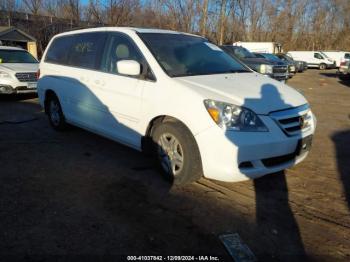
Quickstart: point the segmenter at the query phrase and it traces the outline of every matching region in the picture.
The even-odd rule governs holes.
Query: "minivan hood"
[[[219,100],[248,108],[259,114],[268,114],[271,112],[293,107],[296,107],[307,103],[306,99],[296,90],[282,83],[257,73],[234,73],[232,74],[225,74],[193,76],[173,78],[174,80],[188,87],[201,94],[204,99],[210,99]]]
[[[16,72],[36,72],[38,69],[39,63],[3,63],[1,64],[0,65],[0,70],[3,69],[5,69]]]

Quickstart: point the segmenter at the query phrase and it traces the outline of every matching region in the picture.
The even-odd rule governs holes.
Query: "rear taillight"
[[[38,71],[36,73],[36,78],[39,79],[40,77],[40,69],[38,69]]]

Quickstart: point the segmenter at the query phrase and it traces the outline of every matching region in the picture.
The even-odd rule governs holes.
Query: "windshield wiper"
[[[240,73],[251,72],[249,70],[243,69],[233,69],[231,70],[230,70],[226,73]]]
[[[223,74],[234,73],[244,73],[251,72],[251,71],[243,69],[233,69],[231,70],[219,72],[206,72],[202,73],[194,72],[190,72],[183,74],[175,74],[171,76],[173,77],[181,77],[192,76],[209,75]]]

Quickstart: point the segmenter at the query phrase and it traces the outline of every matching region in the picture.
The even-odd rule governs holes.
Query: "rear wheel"
[[[319,66],[320,71],[321,70],[325,70],[327,66],[325,65],[327,64],[321,63]]]
[[[64,117],[60,103],[58,99],[55,95],[50,95],[47,99],[46,105],[46,109],[51,126],[56,130],[62,131],[62,130],[66,129],[67,125]]]
[[[187,184],[195,181],[201,178],[202,174],[202,168],[199,150],[195,140],[193,136],[186,126],[178,122],[165,122],[156,127],[153,133],[152,137],[154,145],[154,154],[156,158],[157,164],[160,170],[164,175],[166,179],[177,185]]]

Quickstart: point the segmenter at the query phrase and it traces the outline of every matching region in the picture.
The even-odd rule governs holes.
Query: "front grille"
[[[302,106],[290,109],[279,111],[273,112],[269,114],[283,131],[283,132],[289,136],[292,136],[297,135],[304,131],[305,131],[311,127],[311,117],[309,113],[310,110],[308,105],[307,104]]]
[[[283,74],[287,73],[287,67],[285,66],[274,66],[273,69],[273,73],[282,73],[280,74],[285,73]]]
[[[281,156],[275,157],[270,158],[262,159],[262,163],[263,163],[265,167],[271,167],[280,165],[294,160],[296,156],[296,153],[294,153],[290,154]]]
[[[17,79],[21,82],[37,82],[37,76],[36,72],[27,72],[23,73],[16,73],[15,75]]]

